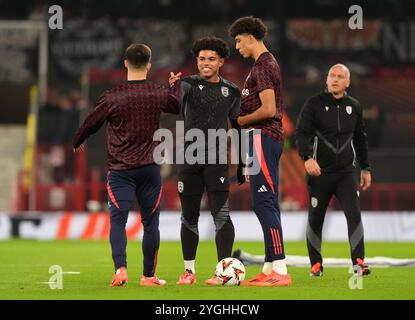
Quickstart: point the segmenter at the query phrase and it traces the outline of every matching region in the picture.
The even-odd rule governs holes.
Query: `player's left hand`
[[[362,171],[361,174],[360,182],[360,186],[364,192],[365,191],[371,186],[371,173],[368,171]]]

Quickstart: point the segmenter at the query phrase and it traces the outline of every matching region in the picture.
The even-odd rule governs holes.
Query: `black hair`
[[[263,40],[267,33],[267,28],[263,21],[259,18],[251,16],[246,16],[238,19],[229,27],[228,33],[230,37],[234,38],[238,35],[246,34],[250,34],[258,40]]]
[[[139,69],[143,68],[150,62],[151,58],[152,55],[151,50],[147,45],[143,44],[132,44],[126,49],[125,54],[125,58],[128,62],[131,65],[135,68]]]
[[[205,50],[211,50],[217,52],[217,53],[221,58],[225,58],[229,57],[230,53],[230,50],[228,45],[223,39],[216,37],[212,36],[208,36],[197,40],[194,43],[191,52],[196,58],[198,56],[200,51]]]

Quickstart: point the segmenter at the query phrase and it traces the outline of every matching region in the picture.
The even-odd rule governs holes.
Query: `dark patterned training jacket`
[[[160,126],[160,118],[162,112],[179,114],[180,110],[180,105],[177,98],[179,89],[176,84],[171,90],[147,80],[139,80],[137,81],[129,81],[125,84],[105,91],[96,104],[94,109],[86,118],[76,133],[73,142],[74,149],[78,147],[92,134],[98,131],[103,124],[107,122],[107,160],[109,170],[129,170],[153,163],[153,151],[160,142],[153,140],[153,135]]]

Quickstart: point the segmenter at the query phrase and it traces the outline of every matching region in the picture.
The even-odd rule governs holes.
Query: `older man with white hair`
[[[296,134],[298,151],[304,161],[309,192],[309,216],[307,230],[307,243],[311,266],[311,276],[323,276],[323,259],[321,254],[322,230],[327,207],[333,195],[338,199],[342,206],[346,216],[352,261],[356,271],[366,276],[371,272],[364,262],[364,236],[359,199],[359,185],[356,173],[358,163],[360,168],[360,187],[364,192],[371,186],[371,171],[368,156],[368,145],[362,115],[362,107],[356,99],[348,95],[346,91],[350,84],[350,71],[344,64],[336,64],[330,68],[326,81],[327,87],[324,91],[313,96],[308,99],[302,109],[297,123]]]

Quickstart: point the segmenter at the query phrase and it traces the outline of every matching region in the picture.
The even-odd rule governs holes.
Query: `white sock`
[[[272,273],[272,269],[273,265],[271,262],[265,262],[263,267],[262,272],[266,275],[268,275]]]
[[[276,272],[281,275],[287,275],[288,273],[286,265],[286,260],[284,259],[280,260],[274,260],[272,263],[272,270]]]
[[[194,274],[195,274],[195,260],[190,260],[186,261],[185,259],[184,263],[185,267],[185,270],[189,270],[190,271]]]

